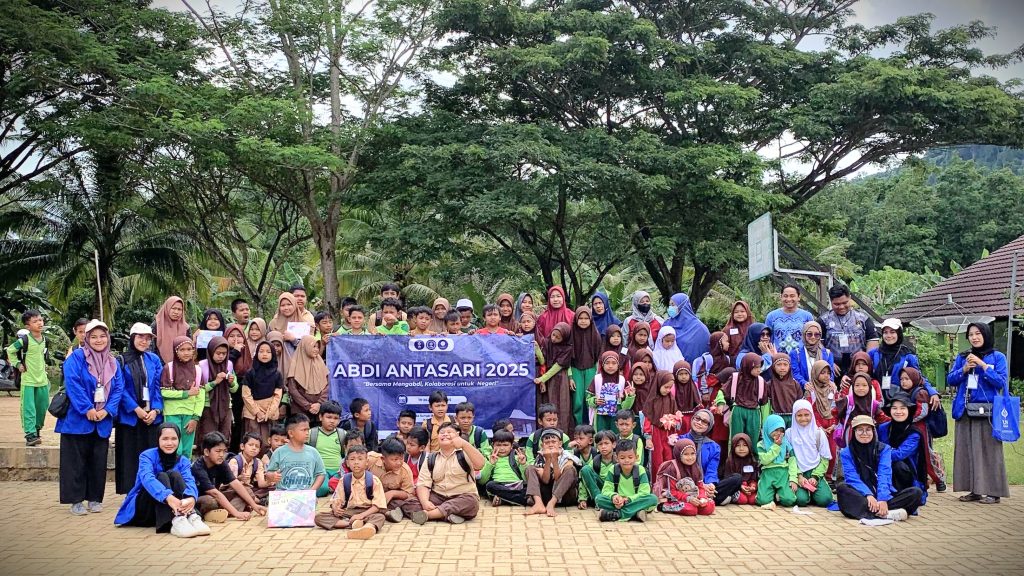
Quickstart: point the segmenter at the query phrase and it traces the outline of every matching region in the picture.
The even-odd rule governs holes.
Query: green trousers
[[[187,432],[186,427],[189,422],[193,420],[193,416],[189,415],[164,415],[164,421],[175,424],[180,428],[181,435],[177,455],[191,459],[195,438],[195,432]]]
[[[323,482],[320,487],[317,491],[317,497],[320,498],[328,496],[331,492],[329,485],[329,480],[334,476],[338,474],[338,470],[326,469],[326,475]]]
[[[591,463],[582,467],[580,471],[581,479],[585,486],[588,494],[588,499],[592,501],[596,504],[596,497],[601,494],[604,483],[604,478],[600,477],[594,470]],[[600,458],[600,456],[595,457]]]
[[[751,440],[755,445],[761,438],[761,426],[762,424],[760,408],[756,409],[750,409],[739,406],[733,406],[731,413],[729,425],[729,436],[733,438],[736,434],[743,433],[747,434]]]
[[[821,507],[828,507],[834,500],[833,494],[828,484],[823,477],[818,477],[817,489],[812,493],[802,487],[798,487],[796,494],[796,505],[803,506],[810,504]],[[802,477],[809,478],[812,476],[810,471],[802,473]]]
[[[793,507],[796,503],[796,496],[789,484],[789,467],[762,468],[758,482],[756,504],[760,506],[768,504],[777,500],[782,507]]]
[[[579,425],[588,423],[589,417],[589,408],[586,403],[586,396],[587,390],[597,372],[597,367],[595,366],[585,370],[572,367],[570,376],[575,385],[576,389],[572,394],[572,407],[575,424]],[[572,437],[573,430],[565,430]]]
[[[27,439],[34,438],[44,426],[45,417],[49,404],[49,386],[22,386],[20,393],[21,420],[24,434]]]
[[[631,519],[640,511],[656,507],[658,503],[657,497],[652,494],[648,494],[634,499],[618,510],[621,515],[620,521],[627,521]],[[611,497],[600,494],[595,498],[596,505],[599,509],[606,510],[616,510]]]

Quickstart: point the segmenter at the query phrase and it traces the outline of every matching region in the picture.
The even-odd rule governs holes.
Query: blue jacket
[[[718,471],[721,454],[721,450],[716,442],[706,439],[701,446],[698,462],[704,472],[704,478],[703,480],[705,484],[716,484],[719,482]],[[691,433],[688,433],[681,437],[693,440]]]
[[[151,448],[142,452],[139,457],[139,464],[136,482],[124,500],[114,520],[114,524],[119,526],[127,523],[132,520],[135,514],[136,500],[141,490],[145,489],[153,499],[159,502],[163,502],[172,494],[172,490],[158,481],[156,475],[163,471],[160,461],[159,448]],[[186,485],[185,496],[194,498],[198,500],[198,490],[191,469],[191,463],[187,458],[180,456],[174,468],[182,477]]]
[[[90,434],[94,432],[103,438],[109,438],[112,430],[114,417],[118,411],[123,390],[123,381],[122,370],[118,367],[111,382],[109,396],[106,402],[108,416],[97,423],[87,420],[86,413],[95,407],[94,396],[98,380],[89,373],[84,349],[78,348],[64,362],[64,374],[65,390],[70,402],[68,412],[64,418],[58,419],[55,431],[62,434]]]
[[[812,366],[807,364],[807,358],[805,348],[802,343],[798,348],[789,352],[789,355],[794,379],[800,384],[802,388],[806,388],[809,378],[810,370]],[[834,369],[835,365],[833,352],[821,346],[822,358],[830,365],[830,379],[834,379]]]
[[[876,470],[877,480],[877,486],[873,488],[868,486],[860,477],[850,448],[843,448],[840,455],[845,482],[864,496],[875,496],[878,501],[889,501],[892,496],[892,470],[891,466],[892,456],[892,450],[888,445],[880,443],[881,450]]]
[[[148,384],[150,408],[160,413],[154,422],[154,426],[162,423],[163,400],[160,388],[160,381],[163,365],[158,355],[152,352],[144,352],[143,360],[148,378]],[[134,426],[139,422],[134,410],[140,406],[141,399],[136,398],[135,384],[130,370],[123,366],[120,357],[118,363],[124,380],[124,388],[118,412],[118,422],[123,425]]]
[[[919,456],[918,452],[921,447],[921,435],[915,431],[910,433],[901,445],[897,447],[890,446],[892,450],[891,462],[905,462],[910,466],[912,470],[916,470]],[[891,422],[884,422],[878,426],[879,441],[887,445],[889,444],[889,430],[891,426]],[[922,490],[922,494],[921,505],[925,505],[927,500],[927,487],[915,476],[914,485]]]
[[[908,367],[916,369],[921,373],[925,388],[929,396],[939,395],[937,391],[931,384],[920,367],[918,359],[915,354],[905,354],[904,356],[898,357],[891,370],[890,376],[892,389],[898,388],[900,380],[900,373],[903,369]],[[877,349],[867,351],[873,366],[879,367],[881,359],[881,352]],[[882,378],[876,378],[881,386]]]
[[[982,359],[989,367],[988,371],[975,368],[971,371],[978,376],[978,388],[970,392],[970,402],[991,403],[1007,384],[1008,380],[1007,364],[1005,355],[998,351],[993,350]],[[966,360],[962,355],[958,355],[952,368],[947,375],[947,384],[957,386],[957,391],[952,406],[952,417],[958,421],[964,414],[967,401],[967,389],[968,375],[962,372],[966,364]]]

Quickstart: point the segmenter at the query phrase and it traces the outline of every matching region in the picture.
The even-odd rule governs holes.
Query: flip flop
[[[974,493],[969,493],[969,494],[959,497],[959,501],[964,502],[971,502],[980,501],[982,498],[982,496]]]

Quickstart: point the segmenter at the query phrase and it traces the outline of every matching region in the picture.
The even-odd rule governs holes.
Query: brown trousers
[[[454,514],[468,520],[476,517],[479,510],[479,497],[475,492],[460,494],[446,497],[430,491],[429,501],[435,505],[442,512],[444,521]],[[417,497],[406,499],[400,507],[406,516],[411,518],[412,512],[424,510]]]
[[[334,521],[341,520],[350,519],[354,516],[360,514],[369,509],[368,507],[359,507],[361,508],[344,509],[339,515],[332,511],[319,513],[315,516],[317,525],[324,524]],[[365,524],[375,526],[378,534],[383,527],[385,522],[385,518],[383,514],[378,512],[367,516],[364,520]]]
[[[545,483],[541,480],[538,467],[534,466],[528,467],[526,472],[527,484],[527,496],[535,498],[540,498],[545,505],[552,497],[560,504],[567,495],[571,497],[566,502],[574,502],[578,499],[576,490],[578,478],[575,468],[570,465],[563,469],[558,479],[552,482]]]
[[[219,415],[213,412],[210,407],[205,407],[200,419],[195,437],[197,445],[201,445],[202,441],[206,434],[216,431],[221,432],[230,443],[232,436],[232,414],[229,410],[227,414]]]
[[[214,497],[205,494],[200,496],[197,502],[197,507],[201,515],[204,515],[210,511],[221,508],[221,506]],[[221,491],[235,509],[239,511],[246,511],[248,505],[242,497],[231,488],[226,488]],[[258,499],[252,489],[248,486],[242,485],[254,501]]]

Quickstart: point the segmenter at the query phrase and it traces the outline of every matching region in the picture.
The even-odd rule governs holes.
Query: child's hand
[[[578,509],[581,510],[586,510],[588,506],[587,502],[588,501],[584,500],[578,503]]]
[[[254,512],[258,515],[261,516],[265,516],[267,513],[267,508],[261,505],[257,504],[254,508]]]
[[[631,396],[635,395],[635,388],[633,384],[629,383],[625,386],[624,390],[624,394],[627,396]]]
[[[333,513],[337,515],[341,515],[345,507],[343,503],[340,498],[335,498],[331,500],[331,508]]]
[[[492,452],[489,459],[490,463],[493,464],[497,462],[498,457],[497,453],[492,451]]]
[[[265,478],[269,483],[273,484],[277,484],[281,479],[281,472],[276,471],[274,472],[269,472],[265,473]]]
[[[597,397],[595,403],[598,406],[602,406],[607,402],[601,397]]]
[[[795,493],[798,491],[798,487],[797,483],[793,482],[790,482],[789,484],[792,491]]]
[[[578,447],[578,442],[577,444],[576,440],[571,440],[568,446],[570,449],[574,449]]]
[[[228,375],[220,371],[215,378],[215,384],[219,384],[224,381],[227,376]]]
[[[310,407],[310,412],[313,414],[318,414],[321,406],[320,403],[312,403]]]
[[[18,369],[20,373],[24,374],[25,373],[27,369],[25,365],[23,363],[18,365]]]
[[[186,432],[189,433],[194,433],[196,430],[198,426],[198,420],[190,420],[186,426]]]
[[[526,457],[525,453],[522,448],[516,448],[516,461],[521,465],[526,464]]]
[[[227,379],[229,383],[233,384],[235,380],[235,376],[233,373],[227,375]]]
[[[540,377],[538,377],[534,379],[535,384],[540,385],[542,384],[542,381]]]
[[[188,395],[189,397],[193,397],[198,395],[200,391],[198,387],[193,387],[188,390]]]

